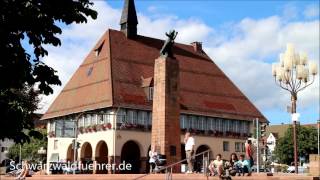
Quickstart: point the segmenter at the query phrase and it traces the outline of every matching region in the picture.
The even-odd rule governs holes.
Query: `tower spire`
[[[137,34],[137,27],[138,21],[135,7],[134,0],[125,0],[124,6],[123,8],[120,22],[121,30],[127,37],[128,38],[132,38],[136,36]]]

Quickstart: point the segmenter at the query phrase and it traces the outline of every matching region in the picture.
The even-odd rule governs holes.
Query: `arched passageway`
[[[90,164],[94,163],[93,162],[92,157],[92,147],[90,143],[86,142],[82,145],[81,150],[81,156],[80,158],[81,162],[83,165],[82,173],[92,173],[92,170],[89,169]]]
[[[108,170],[104,168],[107,166],[103,165],[108,163],[108,147],[105,141],[99,141],[96,147],[95,152],[95,159],[97,163],[96,169],[96,173],[99,174],[107,174],[108,172]]]
[[[125,164],[131,164],[131,170],[126,169],[122,169],[121,172],[122,173],[130,173],[135,174],[140,173],[141,162],[140,159],[140,149],[137,143],[133,141],[129,140],[131,141],[127,141],[123,146],[121,152],[121,162],[119,163],[123,163],[125,160]]]
[[[209,159],[213,157],[212,154],[211,150],[210,153],[205,153],[204,155],[200,155],[196,157],[196,160],[194,166],[194,170],[198,172],[202,172],[203,170],[203,158],[207,159],[208,162],[209,160]],[[206,145],[200,145],[197,149],[195,153],[196,154],[198,154],[205,151],[210,150],[210,147]]]
[[[74,160],[74,148],[73,150],[72,145],[71,143],[68,147],[67,152],[66,161],[69,162],[73,162]],[[77,153],[79,152],[75,152]],[[77,158],[77,154],[76,155]]]

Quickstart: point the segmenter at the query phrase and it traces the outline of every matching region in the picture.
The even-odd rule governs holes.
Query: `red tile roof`
[[[159,55],[159,51],[163,44],[162,40],[142,36],[138,36],[134,39],[128,39],[122,32],[114,30],[108,30],[89,54],[45,114],[42,119],[46,119],[75,113],[87,110],[109,107],[126,107],[131,108],[152,110],[152,103],[147,100],[146,94],[142,86],[146,83],[150,83],[154,72],[154,61]],[[259,111],[204,52],[195,52],[192,45],[188,45],[176,43],[173,49],[174,55],[180,64],[180,87],[181,91],[180,96],[182,112],[235,119],[251,120],[257,116],[263,121],[267,120]],[[102,41],[104,43],[101,49],[100,55],[96,58],[94,50],[101,46]],[[92,69],[91,75],[88,76],[89,67]]]

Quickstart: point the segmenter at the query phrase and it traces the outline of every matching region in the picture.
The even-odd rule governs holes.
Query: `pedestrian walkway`
[[[102,175],[94,174],[96,175],[88,174],[81,174],[77,175],[35,175],[32,177],[26,179],[29,180],[83,180],[132,180],[143,175],[141,174],[100,174]],[[305,176],[301,175],[285,174],[278,174],[275,176],[267,176],[263,173],[259,174],[254,174],[248,178],[248,176],[232,177],[232,180],[265,180],[263,179],[270,180],[319,180],[319,177]],[[219,177],[207,177],[200,174],[173,174],[173,180],[219,180]],[[165,180],[165,174],[153,174],[140,178],[139,180]],[[2,180],[12,180],[15,178],[11,177],[0,176]]]

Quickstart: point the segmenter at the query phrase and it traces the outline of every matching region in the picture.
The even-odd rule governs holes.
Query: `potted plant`
[[[86,131],[87,132],[91,132],[92,131],[92,127],[91,126],[87,126]]]
[[[113,128],[112,127],[111,123],[107,123],[107,128],[109,129]]]
[[[94,132],[98,131],[97,130],[97,125],[92,125],[91,127]]]
[[[131,129],[133,126],[131,123],[127,123],[126,126],[127,129]]]
[[[96,125],[97,132],[98,131],[99,131],[103,129],[102,125],[100,124]]]

